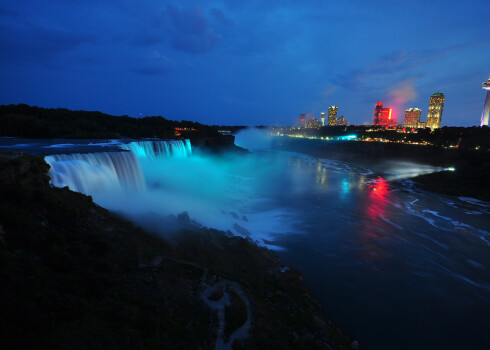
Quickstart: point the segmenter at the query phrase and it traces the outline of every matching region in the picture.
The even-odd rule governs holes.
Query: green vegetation
[[[226,320],[224,332],[224,337],[227,342],[230,336],[230,335],[245,323],[247,319],[247,309],[245,303],[235,291],[230,289],[228,293],[230,297],[230,303],[225,309],[225,320]]]
[[[113,116],[99,112],[75,111],[60,108],[56,109],[47,109],[21,104],[17,105],[0,105],[0,125],[2,125],[0,136],[11,136],[31,138],[86,138],[119,138],[123,137],[138,138],[156,137],[161,138],[175,138],[180,133],[182,137],[194,139],[195,138],[219,137],[218,129],[194,122],[186,121],[179,122],[168,120],[160,116],[139,118],[132,118],[128,116]],[[176,135],[176,128],[187,130],[178,130]]]
[[[25,156],[2,163],[0,182],[0,217],[1,229],[0,258],[0,307],[2,311],[0,330],[3,345],[7,348],[108,349],[151,349],[172,348],[177,344],[182,348],[209,347],[208,338],[210,313],[200,302],[195,292],[199,284],[200,272],[184,266],[163,266],[161,270],[139,268],[138,249],[141,253],[140,259],[148,259],[156,253],[170,249],[166,243],[121,220],[105,210],[94,205],[89,197],[63,189],[49,187],[45,173],[48,167],[41,158]]]
[[[4,348],[102,349],[212,349],[216,338],[216,317],[201,299],[200,284],[204,269],[209,268],[209,275],[222,276],[240,283],[251,300],[254,325],[251,338],[238,343],[242,348],[253,349],[350,349],[350,340],[324,318],[320,308],[303,286],[301,275],[295,271],[280,272],[281,264],[273,253],[239,237],[228,237],[224,232],[203,228],[177,233],[173,242],[150,235],[93,203],[90,197],[62,188],[50,187],[46,173],[47,167],[42,158],[30,156],[13,157],[5,155],[0,158],[0,298],[0,334]],[[230,312],[232,328],[241,321],[243,313],[239,305],[236,313]],[[166,257],[157,267],[150,264],[158,256]]]

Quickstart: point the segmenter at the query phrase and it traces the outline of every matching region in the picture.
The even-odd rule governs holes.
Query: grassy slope
[[[153,254],[170,249],[164,242],[134,227],[94,204],[89,197],[68,190],[48,187],[44,173],[47,167],[40,158],[28,157],[3,164],[2,173],[15,173],[16,183],[1,183],[0,220],[2,227],[2,243],[0,248],[1,282],[0,302],[2,311],[1,330],[3,342],[14,343],[16,348],[52,347],[78,349],[171,348],[177,343],[183,348],[196,348],[206,343],[210,316],[208,311],[191,292],[197,288],[201,271],[192,271],[180,266],[165,276],[171,288],[166,288],[164,296],[145,292],[158,289],[159,282],[149,269],[138,268],[138,252],[142,252],[148,260]],[[188,293],[182,293],[179,286]]]
[[[0,307],[2,311],[0,322],[0,336],[8,348],[99,349],[212,348],[216,319],[201,301],[198,291],[202,269],[165,259],[159,267],[138,267],[140,262],[151,262],[155,256],[163,255],[209,268],[209,273],[238,281],[243,285],[252,302],[255,324],[252,338],[241,344],[246,348],[292,349],[303,348],[348,349],[350,341],[322,315],[320,308],[303,286],[300,274],[294,271],[279,273],[280,264],[272,253],[241,238],[228,238],[222,232],[210,229],[181,232],[173,245],[143,231],[94,204],[91,198],[65,189],[50,188],[46,174],[47,166],[39,157],[24,156],[16,159],[0,161]]]

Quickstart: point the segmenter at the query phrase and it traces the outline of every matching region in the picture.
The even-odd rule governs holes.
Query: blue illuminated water
[[[165,216],[187,211],[192,219],[206,226],[222,229],[246,236],[277,251],[287,264],[302,271],[306,282],[324,308],[325,314],[349,335],[359,340],[365,349],[489,349],[490,340],[490,204],[469,199],[444,196],[419,190],[407,179],[415,173],[441,170],[425,166],[406,163],[393,168],[390,173],[377,171],[363,166],[307,156],[302,154],[264,150],[263,143],[252,140],[257,149],[253,154],[216,157],[192,151],[190,144],[184,141],[164,144],[156,142],[111,144],[100,153],[80,154],[88,146],[80,146],[75,154],[50,156],[45,159],[52,165],[52,181],[91,195],[99,205],[121,213],[138,223],[163,233],[167,229],[162,223]]]

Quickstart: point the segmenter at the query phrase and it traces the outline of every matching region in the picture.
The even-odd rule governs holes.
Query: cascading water
[[[45,160],[51,167],[49,173],[52,184],[58,187],[68,186],[72,190],[91,195],[99,191],[108,189],[117,190],[143,190],[146,186],[140,165],[137,158],[130,152],[101,152],[97,153],[79,154],[81,153],[53,155],[46,156]]]
[[[169,140],[167,141],[138,141],[120,145],[122,149],[130,151],[89,153],[83,154],[78,153],[70,154],[63,154],[46,156],[45,160],[51,167],[49,174],[53,185],[60,187],[68,186],[72,190],[92,195],[109,190],[141,191],[146,189],[146,181],[144,177],[140,160],[154,160],[158,158],[186,158],[192,154],[192,148],[189,140]]]
[[[270,233],[288,230],[288,214],[277,208],[267,207],[269,189],[268,173],[280,174],[282,165],[270,164],[270,159],[250,157],[236,157],[223,159],[193,155],[190,140],[179,140],[151,141],[135,141],[119,146],[125,151],[117,152],[78,154],[68,154],[48,156],[44,159],[51,165],[50,175],[52,184],[59,187],[66,186],[73,190],[92,196],[95,202],[105,208],[124,214],[131,220],[148,229],[164,233],[172,231],[164,222],[169,215],[175,215],[187,211],[192,219],[205,226],[228,230],[240,235],[248,235],[253,231],[256,239],[270,238]]]
[[[127,144],[121,145],[121,148],[128,150],[135,154],[139,158],[147,158],[153,160],[160,157],[171,157],[186,158],[192,154],[192,150],[190,140],[185,140],[183,141],[179,140],[157,141],[138,141]]]

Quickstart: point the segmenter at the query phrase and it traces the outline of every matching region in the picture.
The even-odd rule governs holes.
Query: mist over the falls
[[[295,153],[271,151],[271,136],[264,129],[245,129],[236,135],[235,144],[252,152],[214,155],[206,152],[193,152],[190,140],[160,140],[136,141],[119,144],[120,151],[112,152],[81,153],[51,155],[45,158],[51,167],[50,175],[55,186],[67,186],[71,189],[92,196],[95,202],[103,207],[122,214],[132,221],[153,232],[168,233],[193,224],[229,231],[233,234],[247,236],[265,245],[279,234],[303,231],[296,219],[297,211],[293,209],[290,196],[301,198],[325,191],[344,193],[355,188],[362,189],[377,179],[368,168],[344,162],[321,160]],[[392,163],[383,164],[387,181],[398,180],[443,169],[409,163]],[[311,181],[311,175],[304,164],[315,164],[314,175],[315,181]],[[351,175],[347,178],[337,178],[328,174],[332,171]],[[186,211],[191,221],[185,220],[176,220],[178,215]],[[309,202],[301,210],[307,209]]]
[[[181,228],[184,223],[176,221],[171,218],[186,211],[193,223],[232,232],[237,235],[248,236],[262,243],[276,233],[287,232],[290,228],[287,212],[275,204],[271,205],[268,201],[268,193],[273,190],[278,176],[286,171],[286,164],[273,155],[233,154],[216,156],[192,152],[190,142],[186,141],[148,141],[134,142],[120,146],[128,152],[103,152],[87,154],[52,155],[45,158],[51,166],[50,175],[55,186],[68,186],[72,189],[92,196],[95,202],[103,207],[122,214],[143,227],[155,232],[164,233]]]

